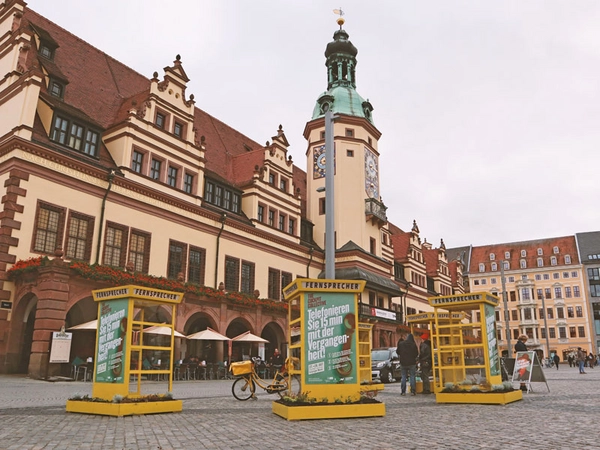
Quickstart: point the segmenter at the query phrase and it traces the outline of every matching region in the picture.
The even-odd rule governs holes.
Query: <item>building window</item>
[[[539,308],[539,319],[544,319],[544,308]]]
[[[321,197],[320,199],[319,197],[319,215],[324,215],[326,210],[326,201],[325,197]]]
[[[184,191],[189,194],[193,193],[192,192],[194,181],[194,176],[188,173],[185,173],[184,178]]]
[[[207,203],[213,203],[214,199],[214,184],[210,182],[207,182],[205,186],[205,191],[204,198]]]
[[[565,339],[567,338],[566,333],[566,328],[564,327],[559,327],[559,338],[561,339]]]
[[[560,319],[564,319],[564,309],[561,307],[557,307],[557,318]]]
[[[475,279],[474,281],[473,279],[473,283],[475,286],[479,286],[480,285],[480,281],[479,279]]]
[[[239,291],[240,260],[232,257],[226,256],[225,261],[225,289],[228,291]]]
[[[518,319],[518,311],[514,309],[512,310],[511,311],[512,320],[514,321],[517,321]]]
[[[280,300],[284,301],[283,294],[283,289],[285,289],[292,281],[293,277],[291,273],[286,272],[282,272],[281,275],[281,285]]]
[[[514,339],[518,339],[518,337],[520,334],[520,330],[518,329],[514,329],[513,331],[513,335]]]
[[[578,334],[580,338],[584,338],[585,336],[585,327],[583,326],[578,326]]]
[[[521,250],[521,252],[520,253],[522,258],[525,258],[526,256],[526,250]]]
[[[537,258],[537,267],[543,267],[543,258]]]
[[[166,117],[163,113],[157,112],[156,115],[155,122],[156,126],[162,129],[164,129],[165,125],[165,121]]]
[[[39,203],[37,212],[36,223],[34,234],[34,240],[33,251],[42,253],[53,254],[57,248],[62,246],[62,236],[63,232],[65,209]]]
[[[142,173],[143,155],[144,157],[143,153],[134,150],[132,155],[132,159],[131,168],[134,172],[138,173]]]
[[[376,240],[374,238],[370,238],[370,253],[372,254],[376,254],[377,250],[376,244]]]
[[[580,291],[579,286],[573,286],[574,297],[577,298],[581,297],[580,296]]]
[[[280,180],[280,189],[285,192],[287,191],[287,180],[282,177]]]
[[[521,259],[520,262],[520,267],[521,269],[525,269],[526,267],[526,261],[525,259]]]
[[[559,249],[558,246],[554,246],[553,248],[553,252],[554,254],[558,254],[559,253]]]
[[[523,311],[524,315],[524,319],[527,320],[532,320],[532,315],[531,308],[525,308]]]
[[[242,261],[241,268],[241,292],[248,294],[253,294],[255,286],[255,264],[251,262],[246,261]]]
[[[347,157],[354,157],[354,151],[349,149],[347,149]]]
[[[565,255],[564,260],[565,260],[565,264],[571,264],[571,259],[570,255]]]
[[[543,273],[543,278],[544,280],[548,280],[550,279],[549,274],[545,273],[544,275]]]
[[[510,259],[510,253],[511,252],[507,251],[505,253],[505,259]]]
[[[223,193],[223,205],[224,209],[230,210],[231,208],[231,191],[227,190],[224,190]]]
[[[346,128],[345,131],[345,137],[354,137],[354,130],[352,129]]]
[[[482,279],[481,282],[482,285],[486,285],[487,283],[487,279]]]
[[[169,254],[168,261],[167,278],[177,280],[180,274],[184,275],[185,271],[185,258],[187,250],[187,245],[183,243],[171,240],[169,242]]]
[[[84,143],[84,153],[92,156],[96,156],[97,152],[98,143],[98,139],[99,135],[95,132],[87,129],[86,133],[86,137]]]
[[[530,300],[530,291],[528,288],[524,288],[522,289],[521,290],[521,299],[524,300]]]
[[[566,288],[565,286],[565,297],[567,298],[571,298],[572,296],[572,292],[571,287],[567,286]]]
[[[509,293],[510,301],[516,301],[516,295],[515,291],[510,291]]]
[[[514,276],[509,276],[508,279],[509,283],[514,283],[515,279]]]
[[[558,273],[553,273],[553,279],[558,279],[560,278],[560,274]]]
[[[127,264],[133,264],[133,270],[137,272],[145,273],[147,274],[149,269],[150,251],[150,234],[132,229],[130,238],[129,253]]]
[[[572,306],[568,306],[567,309],[567,317],[569,318],[573,318],[575,317],[574,312],[574,308]]]
[[[262,205],[258,205],[257,220],[262,223],[264,222],[264,206]]]
[[[553,319],[554,317],[553,310],[554,309],[550,307],[548,308],[547,309],[547,318],[549,319]]]
[[[156,180],[160,180],[161,172],[162,161],[156,159],[152,159],[151,163],[150,176],[152,179]]]
[[[325,139],[325,131],[321,131],[320,134],[320,139],[323,140]]]
[[[509,270],[510,268],[509,262],[507,261],[505,261],[503,262],[504,270]]]
[[[537,254],[538,256],[542,256],[543,254],[543,250],[542,248],[538,248],[537,250]]]
[[[199,285],[204,285],[205,277],[206,251],[204,249],[190,246],[188,258],[188,277],[187,282]]]
[[[67,239],[65,256],[69,259],[75,259],[89,262],[91,254],[94,220],[93,218],[74,213],[72,213],[69,218],[69,222],[67,228]]]
[[[241,194],[235,191],[229,187],[224,185],[220,185],[212,181],[207,180],[205,184],[205,190],[204,199],[206,202],[235,213],[240,213]]]
[[[535,276],[535,280],[537,281],[541,281],[541,276],[540,274],[536,274]]]
[[[275,184],[275,173],[274,175],[271,171],[269,174],[268,181],[271,186],[274,186]]]
[[[578,318],[582,318],[583,316],[583,311],[582,306],[576,306],[576,317]]]
[[[284,231],[285,227],[285,215],[281,214],[279,214],[278,221],[278,229],[282,231]]]
[[[60,98],[64,97],[63,96],[63,88],[62,84],[61,84],[56,81],[51,81],[50,84],[49,88],[49,92],[51,95]]]
[[[496,260],[495,259],[495,253],[490,253],[489,258],[492,261]]]
[[[288,233],[292,235],[296,234],[295,233],[295,220],[291,218],[289,218],[288,221]]]
[[[51,48],[47,45],[43,43],[40,44],[39,54],[45,58],[51,60],[53,59],[54,50]]]
[[[67,140],[69,121],[59,116],[56,116],[54,121],[50,139],[61,144],[66,145]]]
[[[544,339],[546,338],[546,332],[545,328],[541,328],[541,338]]]
[[[121,225],[111,223],[107,223],[105,238],[104,255],[103,260],[105,265],[117,267],[125,267],[125,265],[127,242],[128,228]]]
[[[493,262],[492,264],[491,262],[491,271],[497,271],[497,263]]]
[[[578,276],[578,272],[574,271],[571,272],[571,277],[573,278],[577,278]]]
[[[485,264],[481,263],[479,265],[479,272],[485,272]]]
[[[178,169],[174,167],[170,166],[169,165],[168,172],[167,181],[168,185],[172,187],[176,187],[177,183],[178,173]]]
[[[569,326],[569,332],[570,338],[576,338],[577,336],[576,332],[576,328],[575,326],[571,326],[570,328]]]
[[[280,283],[281,279],[280,271],[276,269],[269,268],[268,273],[268,299],[279,300],[281,293],[281,287]]]
[[[183,130],[184,128],[182,123],[175,121],[174,125],[174,129],[173,131],[174,135],[180,138],[182,138],[183,134]]]
[[[560,287],[555,287],[554,290],[555,295],[555,299],[562,299],[562,288]]]
[[[554,327],[550,327],[549,330],[549,336],[551,339],[555,339],[556,337],[556,331]]]
[[[268,212],[268,225],[272,227],[273,225],[274,227],[275,219],[275,211],[271,209]]]

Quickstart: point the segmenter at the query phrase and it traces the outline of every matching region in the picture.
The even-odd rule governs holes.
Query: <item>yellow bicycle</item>
[[[260,362],[260,358],[253,358],[252,361],[247,361],[231,364],[230,369],[235,377],[237,377],[232,386],[232,394],[237,400],[244,401],[255,397],[256,387],[257,385],[270,394],[276,393],[282,398],[287,394],[299,394],[301,390],[299,375],[289,375],[285,369],[286,365],[280,370],[276,371],[272,380],[266,380],[260,377],[256,371],[256,364]]]

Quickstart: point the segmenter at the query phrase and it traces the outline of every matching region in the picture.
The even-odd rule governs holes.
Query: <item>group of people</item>
[[[416,375],[417,363],[421,371],[421,379],[423,383],[423,394],[431,394],[429,377],[430,377],[432,365],[432,359],[431,344],[428,333],[424,332],[421,336],[421,344],[418,346],[412,333],[405,336],[401,335],[397,345],[397,352],[399,359],[401,370],[401,395],[406,396],[407,379],[410,378],[410,389],[411,395],[416,395]]]

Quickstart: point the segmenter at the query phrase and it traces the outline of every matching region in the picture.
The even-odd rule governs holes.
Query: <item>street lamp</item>
[[[547,313],[545,305],[545,300],[543,292],[541,296],[542,303],[544,322],[545,335],[547,350],[547,357],[550,357],[550,348],[549,337],[547,319]]]

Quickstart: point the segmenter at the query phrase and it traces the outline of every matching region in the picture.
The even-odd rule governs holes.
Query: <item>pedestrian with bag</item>
[[[406,396],[406,387],[407,377],[410,377],[410,381],[411,395],[416,395],[416,365],[419,353],[413,334],[408,334],[404,340],[401,339],[398,344],[397,351],[401,368],[401,395]]]

